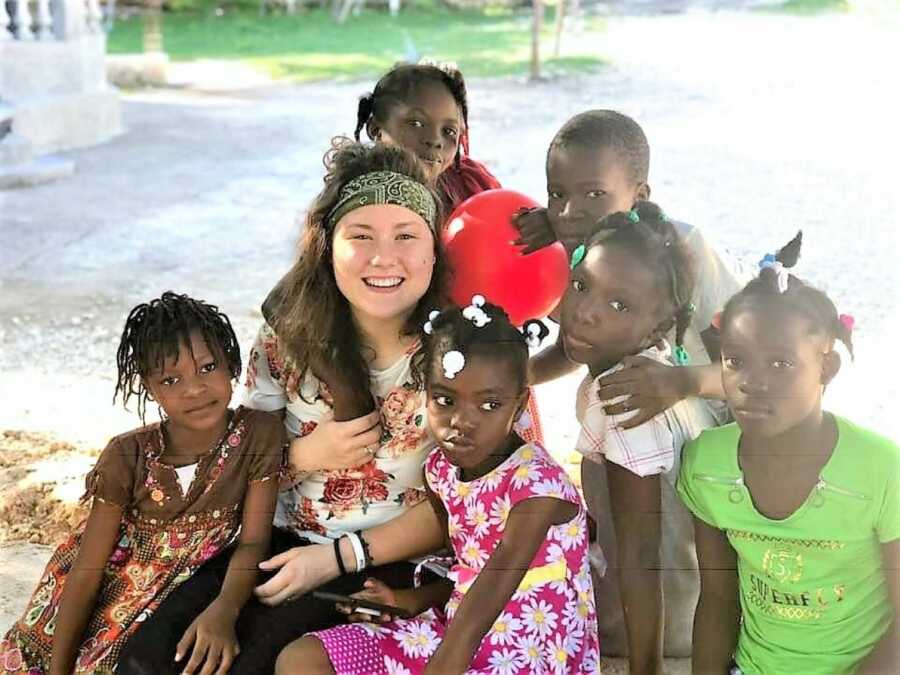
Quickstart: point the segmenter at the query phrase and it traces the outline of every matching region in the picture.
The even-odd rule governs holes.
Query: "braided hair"
[[[518,377],[520,390],[526,390],[529,352],[526,336],[529,332],[537,337],[538,341],[543,340],[550,332],[542,322],[535,320],[526,321],[521,332],[511,324],[507,313],[499,306],[485,302],[480,308],[491,321],[479,327],[463,315],[464,309],[456,306],[446,308],[430,320],[431,333],[426,332],[422,338],[425,350],[426,382],[431,378],[435,362],[440,362],[444,354],[454,350],[462,352],[466,357],[475,355],[493,359],[503,359],[512,364]]]
[[[466,84],[461,71],[449,65],[419,64],[401,64],[396,65],[379,79],[373,91],[362,96],[359,100],[354,138],[359,142],[361,131],[365,128],[368,137],[370,119],[380,126],[386,124],[395,105],[408,99],[412,92],[425,83],[436,83],[444,86],[455,101],[460,111],[462,125],[457,152],[453,165],[446,168],[437,179],[437,186],[446,212],[450,213],[458,204],[474,194],[490,189],[500,188],[500,183],[484,165],[469,158],[468,111]]]
[[[825,335],[832,340],[838,340],[844,344],[852,359],[854,355],[852,340],[852,324],[841,320],[835,305],[826,293],[808,284],[792,274],[787,274],[787,287],[783,292],[779,280],[779,273],[776,266],[766,266],[761,269],[760,274],[729,300],[721,314],[720,323],[723,329],[740,310],[769,306],[774,303],[806,318],[815,330]],[[786,269],[793,268],[799,259],[802,243],[802,230],[774,255],[774,260]]]
[[[665,333],[675,326],[675,346],[683,348],[684,337],[692,319],[694,310],[693,299],[696,277],[693,257],[686,243],[657,204],[647,201],[638,201],[630,212],[616,212],[605,217],[598,223],[596,232],[589,241],[587,248],[597,245],[612,246],[622,246],[645,262],[648,268],[656,273],[659,287],[674,307],[674,313],[667,325],[662,326]]]
[[[151,372],[161,368],[167,358],[176,358],[183,344],[191,351],[191,333],[200,333],[212,353],[223,355],[232,378],[238,378],[242,365],[238,341],[229,318],[216,307],[185,295],[167,291],[159,298],[137,305],[128,315],[117,352],[117,366],[118,374],[113,403],[121,392],[124,406],[133,395],[138,399],[138,413],[143,423],[149,391],[143,379]]]

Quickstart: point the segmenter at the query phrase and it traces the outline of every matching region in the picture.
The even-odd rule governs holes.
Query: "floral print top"
[[[426,398],[424,389],[413,382],[411,362],[420,345],[414,344],[404,356],[386,369],[371,371],[371,390],[381,416],[382,438],[372,461],[353,469],[315,471],[292,476],[279,495],[275,524],[314,541],[335,537],[346,531],[364,530],[391,520],[425,498],[423,483],[423,463],[434,443],[426,423]],[[312,432],[332,407],[328,388],[309,372],[301,382],[297,371],[282,353],[278,338],[268,324],[263,324],[250,353],[243,405],[267,411],[285,410],[285,425],[290,436],[301,437]]]

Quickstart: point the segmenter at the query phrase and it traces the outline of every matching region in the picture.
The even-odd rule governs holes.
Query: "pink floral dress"
[[[506,675],[542,673],[596,673],[600,669],[594,599],[587,553],[586,512],[577,491],[565,473],[540,444],[523,445],[496,469],[478,479],[464,483],[439,449],[430,454],[426,464],[427,482],[447,510],[449,536],[457,560],[449,574],[455,586],[444,610],[431,609],[410,620],[400,619],[384,625],[352,624],[314,633],[323,643],[338,675],[386,674],[393,675],[421,673],[438,646],[463,599],[501,540],[508,516],[515,506],[528,498],[553,497],[579,505],[578,513],[571,521],[551,527],[522,582],[483,639],[467,672]]]

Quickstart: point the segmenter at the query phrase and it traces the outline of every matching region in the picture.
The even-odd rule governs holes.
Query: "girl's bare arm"
[[[254,481],[249,484],[244,501],[241,528],[237,546],[230,560],[224,581],[218,596],[189,626],[177,648],[176,660],[180,661],[188,653],[192,656],[187,662],[183,672],[192,673],[200,669],[204,662],[219,669],[215,672],[226,672],[239,651],[234,626],[243,607],[251,595],[258,576],[258,564],[267,556],[270,540],[272,523],[277,495],[277,478],[264,481]]]
[[[889,628],[870,654],[863,661],[858,670],[859,675],[874,675],[875,673],[887,675],[900,672],[900,619],[900,573],[900,539],[881,545],[884,571],[887,579],[890,598],[894,612],[894,617]]]
[[[696,546],[700,570],[701,590],[694,621],[693,636],[692,671],[694,675],[723,675],[727,673],[737,644],[741,613],[740,611],[736,553],[729,543],[724,532],[694,517]]]
[[[529,384],[534,385],[542,384],[566,375],[577,370],[580,366],[567,358],[562,346],[562,333],[561,330],[557,341],[529,359],[528,367],[529,373]]]
[[[616,567],[627,632],[630,672],[652,675],[661,675],[663,663],[663,624],[664,610],[660,566],[661,527],[660,522],[660,479],[658,475],[641,477],[614,463],[607,462],[610,502],[618,550],[617,560],[611,561]]]
[[[467,669],[482,640],[506,605],[527,572],[531,563],[544,541],[551,526],[567,522],[577,514],[577,508],[574,504],[550,497],[529,498],[516,505],[510,513],[502,539],[461,603],[438,650],[429,662],[426,673],[462,673]]]
[[[67,577],[61,599],[52,650],[50,672],[54,675],[68,675],[72,673],[84,632],[94,607],[104,575],[104,569],[118,539],[122,515],[122,508],[95,498],[87,520],[78,555]]]

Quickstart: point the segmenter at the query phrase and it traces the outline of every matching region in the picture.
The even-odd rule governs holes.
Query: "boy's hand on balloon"
[[[513,244],[523,247],[523,253],[527,255],[547,246],[558,240],[553,230],[548,217],[546,208],[521,209],[513,216],[512,223],[519,232],[520,236]]]
[[[177,645],[175,659],[176,663],[181,663],[189,653],[190,657],[182,672],[187,675],[197,673],[201,675],[226,675],[233,661],[240,651],[235,632],[235,623],[238,611],[221,599],[217,599],[192,622]]]
[[[668,409],[691,394],[690,390],[690,381],[685,368],[667,366],[644,356],[630,356],[623,359],[623,368],[613,373],[597,378],[597,395],[605,404],[604,411],[609,415],[632,414],[629,418],[619,425],[624,429],[630,429],[641,425]]]

